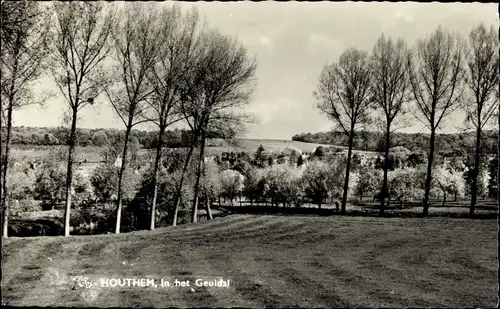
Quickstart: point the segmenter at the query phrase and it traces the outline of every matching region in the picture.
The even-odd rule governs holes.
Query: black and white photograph
[[[497,3],[233,1],[1,1],[0,207],[1,211],[1,305],[14,307],[183,308],[499,308],[498,218],[500,193],[499,7]]]

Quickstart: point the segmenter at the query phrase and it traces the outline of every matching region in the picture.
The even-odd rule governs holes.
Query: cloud
[[[266,36],[262,36],[260,39],[260,43],[263,45],[271,45],[272,43],[271,39],[270,38]]]

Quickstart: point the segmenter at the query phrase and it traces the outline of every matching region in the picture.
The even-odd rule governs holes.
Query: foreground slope
[[[301,217],[233,215],[209,222],[128,234],[76,237],[14,238],[3,241],[2,280],[3,303],[23,306],[34,305],[163,307],[234,307],[293,306],[318,307],[492,307],[497,305],[497,220],[480,220],[437,218],[415,219],[392,219],[345,217]],[[96,286],[89,289],[74,287],[70,277],[84,275],[97,282],[99,278],[120,278],[147,277],[189,280],[218,276],[232,280],[229,288],[206,287],[202,288],[105,288]]]

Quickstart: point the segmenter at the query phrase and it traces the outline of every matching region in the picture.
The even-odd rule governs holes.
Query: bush
[[[260,200],[264,198],[264,185],[265,177],[264,173],[262,169],[255,168],[250,171],[245,179],[244,184],[244,194],[249,197],[252,202],[255,200]]]
[[[24,172],[19,168],[13,168],[8,172],[7,176],[8,192],[8,196],[10,201],[19,200],[28,198],[32,198],[33,193],[32,187],[33,189],[34,178],[28,173]]]
[[[89,180],[91,185],[97,202],[100,203],[110,203],[116,201],[118,192],[118,184],[119,168],[109,164],[98,166],[93,172]],[[138,184],[140,180],[140,176],[135,174],[129,167],[125,171],[122,181],[122,201],[126,203],[133,199],[136,193]]]
[[[421,200],[424,195],[424,187],[426,176],[426,172],[424,168],[407,168],[405,169],[397,169],[388,173],[389,187],[389,191],[391,196],[398,198],[401,202],[407,200],[415,200],[413,199]]]
[[[234,170],[225,170],[220,173],[221,195],[231,200],[231,202],[243,191],[244,187],[244,183],[245,177],[239,172]]]
[[[282,202],[285,205],[293,203],[297,205],[301,204],[303,192],[301,184],[301,178],[303,169],[298,169],[285,164],[277,164],[264,169],[264,196],[272,199],[276,203]]]
[[[72,196],[72,203],[75,209],[86,206],[94,201],[95,201],[95,197],[92,185],[89,178],[82,175],[78,172],[74,173],[73,187],[71,192]]]
[[[212,200],[216,199],[220,195],[222,188],[222,183],[220,177],[219,170],[217,164],[213,162],[209,162],[205,164],[205,169],[203,177],[201,178],[200,189],[200,194],[201,196]]]
[[[325,156],[325,150],[323,146],[319,146],[315,149],[314,154],[314,156],[321,159],[322,158]]]
[[[381,170],[374,169],[366,167],[362,167],[359,172],[359,180],[355,188],[355,194],[359,195],[361,200],[363,196],[374,195],[381,190],[383,182],[383,174]]]
[[[443,166],[439,166],[433,170],[433,179],[432,184],[435,191],[441,191],[443,194],[443,207],[446,200],[447,195],[451,195],[456,198],[458,196],[463,197],[465,193],[465,180],[463,177],[463,173],[458,172],[451,169],[447,169]]]
[[[123,225],[131,224],[131,229],[148,229],[150,225],[150,211],[153,195],[152,173],[154,169],[150,168],[144,173],[142,181],[139,185],[137,194],[125,211],[130,216],[124,215]],[[158,184],[156,214],[156,226],[161,226],[170,225],[173,220],[178,185],[180,180],[182,171],[177,171],[173,173],[168,173],[164,167],[161,167],[159,171]],[[187,178],[184,183],[183,189],[180,195],[180,202],[178,216],[178,222],[182,224],[189,221],[191,201],[193,197],[192,180]],[[131,221],[128,217],[132,217]]]
[[[60,201],[64,200],[65,195],[66,177],[66,172],[62,164],[57,165],[55,164],[50,164],[37,171],[36,180],[34,187],[34,195],[35,199],[43,201],[44,203],[52,205],[52,208]]]
[[[306,165],[302,177],[302,184],[304,189],[304,193],[306,197],[316,204],[321,208],[321,204],[330,197],[330,193],[334,188],[335,183],[332,179],[332,175],[329,165],[321,161],[312,161]]]
[[[9,213],[12,218],[21,218],[21,213],[40,211],[42,210],[39,202],[35,201],[32,197],[26,197],[22,199],[20,199],[12,200],[10,204]]]
[[[18,220],[16,219],[9,222],[9,228],[8,232],[9,236],[14,237],[44,236],[52,236],[63,235],[64,227],[62,223],[58,220],[49,220],[45,219],[33,220]]]

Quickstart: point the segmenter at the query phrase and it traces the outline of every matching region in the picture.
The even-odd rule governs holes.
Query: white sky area
[[[440,25],[450,31],[459,32],[465,39],[472,28],[481,22],[498,27],[497,5],[476,3],[386,3],[318,2],[314,3],[240,2],[225,3],[217,2],[180,3],[185,10],[195,6],[211,27],[216,28],[223,33],[235,36],[247,47],[251,56],[255,55],[258,61],[257,86],[247,112],[252,113],[259,123],[249,126],[246,138],[273,139],[290,139],[294,134],[327,131],[333,128],[333,123],[316,108],[316,102],[312,94],[316,87],[319,76],[325,64],[335,62],[346,48],[353,46],[370,52],[381,34],[395,38],[402,37],[411,47],[417,39],[429,35]],[[48,75],[41,80],[36,90],[52,90],[59,95],[46,103],[45,107],[29,106],[16,112],[14,122],[15,126],[58,126],[63,124],[63,115],[68,106]],[[81,111],[78,126],[88,128],[124,128],[103,95],[97,102],[97,107],[88,107]],[[447,120],[445,128],[448,132],[456,132],[465,118],[458,112]],[[414,120],[411,127],[405,128],[403,132],[422,132],[423,125]]]

